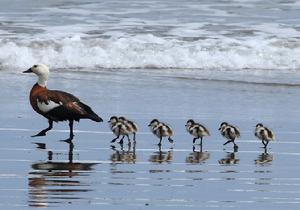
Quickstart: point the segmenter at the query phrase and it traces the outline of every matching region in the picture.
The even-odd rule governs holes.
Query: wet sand
[[[159,208],[170,209],[196,208],[245,209],[296,209],[300,202],[300,179],[298,165],[300,158],[300,130],[298,120],[300,116],[299,108],[300,87],[294,86],[251,84],[166,77],[156,74],[126,72],[78,73],[71,72],[63,73],[56,71],[50,75],[49,89],[60,89],[71,92],[88,104],[104,119],[105,123],[96,123],[85,120],[75,124],[75,138],[72,144],[59,141],[68,136],[68,123],[55,124],[53,130],[45,137],[29,137],[47,126],[47,120],[32,111],[28,99],[28,94],[36,79],[33,75],[3,73],[0,79],[2,113],[0,119],[0,208],[69,207],[73,209],[93,208],[118,209],[155,209]],[[106,122],[111,115],[125,116],[136,121],[140,128],[136,145],[109,144],[113,137]],[[175,132],[173,146],[166,139],[160,149],[157,145],[158,139],[149,132],[147,125],[152,118],[158,118],[172,126]],[[192,137],[187,134],[184,127],[185,123],[189,117],[201,122],[209,128],[211,136],[203,140],[202,151],[199,145],[192,146]],[[237,142],[239,150],[235,153],[231,145],[222,146],[225,141],[220,135],[217,129],[221,121],[227,121],[238,126],[241,131],[241,137]],[[262,148],[262,144],[253,135],[254,127],[257,122],[262,122],[275,131],[276,141],[270,143],[267,152]]]

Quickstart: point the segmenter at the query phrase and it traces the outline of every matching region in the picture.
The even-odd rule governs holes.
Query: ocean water
[[[84,120],[74,124],[75,137],[71,145],[61,141],[69,135],[67,122],[54,124],[54,129],[44,137],[32,138],[29,137],[47,126],[47,120],[34,112],[28,102],[29,89],[37,78],[19,74],[6,74],[0,78],[1,102],[0,133],[0,209],[30,209],[46,207],[53,209],[166,209],[224,209],[267,210],[298,209],[300,202],[300,184],[299,169],[300,155],[299,120],[300,116],[299,103],[300,92],[298,86],[251,84],[176,78],[124,73],[99,74],[82,72],[53,72],[48,88],[57,88],[71,92],[87,103],[105,120],[102,124]],[[109,130],[107,121],[111,115],[125,116],[135,121],[139,126],[136,145],[127,145],[127,138],[123,145],[109,143],[115,137]],[[158,139],[149,132],[148,124],[153,118],[157,118],[169,124],[175,131],[173,146],[165,138],[161,148],[157,145]],[[188,118],[193,118],[207,126],[211,133],[210,137],[204,138],[202,150],[197,141],[193,151],[192,138],[186,131],[184,126]],[[238,126],[241,131],[241,138],[236,141],[239,146],[238,151],[234,151],[232,145],[223,146],[225,139],[220,136],[218,126],[224,120]],[[276,141],[270,143],[266,152],[262,147],[261,142],[256,139],[253,133],[256,122],[262,122],[275,131]]]
[[[280,0],[268,0],[264,1],[252,0],[199,0],[188,0],[183,2],[178,0],[141,0],[137,1],[107,0],[100,1],[86,0],[55,1],[17,0],[1,0],[0,5],[0,67],[12,72],[29,67],[34,63],[47,63],[52,69],[92,71],[123,69],[139,71],[150,71],[164,75],[208,79],[232,80],[252,82],[288,83],[299,84],[300,52],[300,2],[295,0],[284,1]]]
[[[119,1],[107,0],[42,0],[0,0],[0,7],[0,192],[0,209],[32,209],[36,208],[69,209],[223,209],[267,210],[298,209],[300,203],[299,148],[300,90],[299,57],[300,1],[269,0],[264,1],[246,0],[227,1],[171,0],[154,1],[136,0]],[[29,137],[47,126],[47,120],[33,111],[28,100],[29,90],[36,81],[36,76],[20,73],[36,63],[45,63],[51,67],[49,89],[60,89],[72,93],[89,105],[105,120],[100,124],[85,120],[75,124],[75,138],[71,144],[60,141],[68,136],[68,123],[58,123],[45,137],[33,138]],[[136,121],[140,128],[135,145],[110,144],[113,137],[106,121],[113,115],[125,116]],[[164,140],[161,148],[157,145],[158,139],[150,133],[147,125],[155,117],[170,124],[174,130],[174,145]],[[211,136],[204,139],[203,149],[197,144],[192,146],[192,138],[186,131],[184,126],[189,117],[199,121],[209,128]],[[223,146],[224,140],[217,129],[222,121],[227,121],[239,127],[242,135],[237,141],[239,151],[234,151],[231,145]],[[253,135],[254,127],[260,121],[275,131],[276,141],[270,143],[267,150],[261,148],[262,144]]]

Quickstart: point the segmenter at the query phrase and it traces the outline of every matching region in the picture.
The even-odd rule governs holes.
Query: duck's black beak
[[[32,73],[32,69],[30,68],[27,70],[22,72],[25,73]]]

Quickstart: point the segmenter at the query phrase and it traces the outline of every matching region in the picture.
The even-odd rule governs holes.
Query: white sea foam
[[[0,69],[23,69],[35,63],[46,63],[52,68],[71,68],[97,71],[102,68],[109,69],[143,69],[147,71],[160,68],[160,72],[173,73],[175,69],[188,74],[193,78],[205,75],[221,78],[230,74],[230,79],[235,76],[239,79],[246,76],[259,78],[265,76],[282,78],[287,72],[300,78],[300,43],[299,6],[295,0],[284,4],[281,0],[267,1],[254,1],[238,0],[227,2],[214,0],[210,1],[200,1],[188,0],[184,2],[178,0],[154,1],[150,0],[106,1],[99,2],[94,0],[89,1],[73,0],[66,2],[41,1],[38,5],[35,0],[27,0],[32,3],[21,3],[14,7],[0,2],[1,21],[0,26]]]
[[[20,40],[2,40],[0,43],[0,62],[3,67],[10,68],[23,68],[26,66],[30,66],[34,63],[47,63],[53,68],[160,68],[164,69],[168,68],[183,69],[217,69],[221,70],[244,69],[272,69],[276,70],[283,69],[296,70],[300,69],[300,41],[296,38],[283,39],[279,38],[259,39],[258,37],[241,40],[229,38],[215,39],[211,38],[201,39],[193,41],[185,41],[172,38],[164,38],[155,36],[150,34],[133,36],[109,38],[83,38],[78,35],[66,38],[58,39],[28,41]]]

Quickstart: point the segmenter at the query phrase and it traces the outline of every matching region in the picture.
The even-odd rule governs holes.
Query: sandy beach
[[[32,86],[36,81],[36,77],[32,76],[5,72],[0,79],[1,98],[0,139],[0,198],[1,208],[61,207],[70,207],[74,209],[88,208],[125,209],[161,208],[168,209],[181,208],[260,209],[296,209],[299,204],[299,187],[300,182],[297,165],[300,155],[298,147],[300,143],[298,121],[300,114],[298,109],[300,92],[298,86],[275,85],[191,79],[179,77],[167,77],[158,73],[149,73],[141,71],[109,71],[103,70],[98,73],[70,72],[61,72],[54,70],[51,74],[48,86],[52,89],[59,89],[71,92],[89,105],[104,119],[104,123],[96,123],[85,120],[75,124],[75,137],[72,145],[60,141],[68,136],[68,123],[55,124],[53,130],[45,137],[29,137],[47,126],[47,121],[33,111],[29,104],[28,95]],[[107,121],[111,115],[124,116],[137,122],[140,128],[136,145],[129,145],[109,144],[113,136],[109,129]],[[204,138],[202,152],[197,144],[193,153],[192,137],[186,133],[184,125],[189,117],[199,121],[208,127],[211,133],[210,137]],[[175,132],[173,146],[166,139],[160,149],[157,145],[158,139],[150,133],[147,125],[155,117],[171,125]],[[241,131],[241,137],[237,142],[239,149],[235,154],[231,145],[222,146],[225,141],[218,132],[218,126],[223,121],[227,121],[238,126]],[[276,141],[270,143],[266,154],[261,143],[253,135],[254,127],[257,122],[262,122],[275,131]]]

